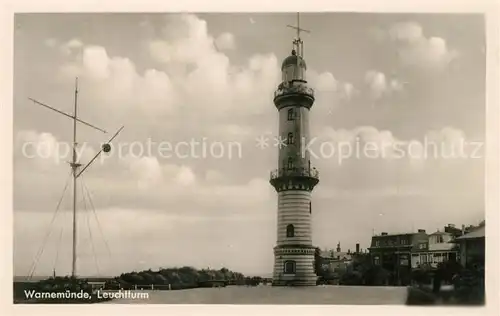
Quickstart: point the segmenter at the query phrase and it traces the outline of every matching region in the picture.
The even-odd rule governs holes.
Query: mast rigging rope
[[[36,269],[38,262],[44,251],[45,247],[47,241],[50,236],[52,226],[56,218],[62,202],[66,191],[70,182],[69,180],[70,180],[72,175],[72,171],[71,171],[67,180],[60,199],[58,203],[55,211],[52,218],[47,232],[43,239],[43,241],[41,245],[30,268],[28,276],[28,279],[31,279]]]
[[[87,207],[87,203],[86,202],[87,200],[85,196],[85,191],[83,186],[83,184],[81,188],[82,190],[82,195],[83,203],[85,211],[87,227],[89,234],[90,241],[91,243],[92,251],[97,272],[97,275],[100,275],[100,271],[98,262],[96,254],[94,242],[91,228],[90,227],[90,223],[89,219],[90,219],[89,211]]]
[[[104,234],[96,211],[92,200],[92,196],[90,191],[86,185],[85,182],[82,176],[82,185],[86,192],[88,197],[89,203],[92,209],[94,217],[97,223],[98,227],[100,233],[107,250],[109,256],[111,259],[111,253],[109,245],[106,239]]]

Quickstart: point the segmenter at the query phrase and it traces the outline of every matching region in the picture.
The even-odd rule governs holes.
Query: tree
[[[411,279],[415,282],[420,285],[430,283],[431,279],[430,273],[428,270],[424,269],[415,269],[417,270],[413,270],[411,274]]]
[[[448,283],[452,282],[453,277],[458,274],[462,271],[462,266],[457,261],[449,260],[451,261],[446,261],[438,264],[438,269],[441,270],[443,281]]]
[[[389,276],[389,272],[381,267],[382,266],[375,265],[371,265],[366,269],[362,275],[363,275],[363,283],[366,285],[377,285],[375,286],[385,285],[388,281]]]
[[[215,271],[213,272],[214,276],[214,279],[218,280],[225,279],[225,276],[223,272],[219,271]]]
[[[314,270],[317,276],[322,276],[322,262],[323,260],[321,256],[321,249],[318,247],[315,248],[314,259]]]
[[[167,278],[163,276],[163,275],[159,273],[155,273],[154,278],[155,278],[154,283],[156,285],[161,285],[168,284],[168,282]]]
[[[155,280],[155,278],[152,271],[150,270],[148,271],[144,271],[139,273],[139,275],[143,278],[144,282],[143,284],[148,284],[146,285],[153,284],[154,284]]]
[[[362,285],[363,283],[363,277],[361,273],[357,271],[351,271],[353,272],[348,272],[343,274],[340,280],[340,284],[345,285]]]
[[[219,270],[207,269],[198,270],[194,268],[185,266],[180,268],[170,268],[166,269],[162,268],[155,272],[151,270],[151,269],[139,272],[122,273],[116,280],[120,287],[125,288],[132,288],[136,285],[151,285],[149,284],[162,285],[168,284],[172,285],[172,289],[179,289],[197,287],[200,281],[206,281],[216,279],[243,281],[244,283],[245,278],[243,274],[231,271],[227,268],[223,268]]]

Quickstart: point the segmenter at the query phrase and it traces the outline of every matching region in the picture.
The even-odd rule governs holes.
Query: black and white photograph
[[[12,154],[12,159],[13,293],[13,304],[217,304],[256,305],[375,305],[478,307],[498,304],[485,285],[495,274],[486,257],[499,252],[486,247],[487,216],[487,212],[488,94],[488,63],[487,16],[481,12],[372,12],[298,11],[291,7],[285,12],[32,12],[16,12],[13,17]]]

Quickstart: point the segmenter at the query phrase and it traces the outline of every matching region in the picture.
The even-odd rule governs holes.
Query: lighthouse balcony
[[[311,191],[314,187],[319,181],[319,174],[316,168],[291,168],[293,169],[285,168],[282,168],[271,171],[270,176],[270,183],[274,186],[277,191],[296,189]]]
[[[317,179],[319,179],[319,173],[317,169],[315,168],[279,168],[281,169],[276,169],[272,171],[270,176],[271,180],[274,179],[281,177],[309,177]]]
[[[274,94],[274,102],[278,108],[280,107],[298,103],[303,104],[308,107],[312,106],[315,99],[314,94],[314,90],[307,86],[307,82],[302,80],[294,80],[289,82],[284,82],[280,84]]]

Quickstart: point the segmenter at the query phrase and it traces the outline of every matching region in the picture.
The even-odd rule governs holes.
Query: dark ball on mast
[[[103,143],[102,148],[103,152],[107,153],[110,152],[111,148],[111,145],[108,143],[104,144]]]

